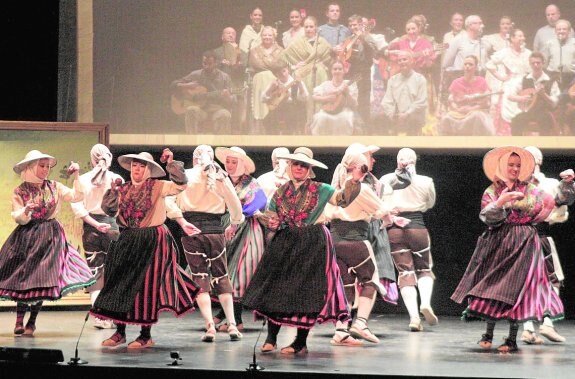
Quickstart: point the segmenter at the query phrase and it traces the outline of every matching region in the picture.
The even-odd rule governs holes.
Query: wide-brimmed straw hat
[[[147,152],[142,152],[138,154],[128,154],[120,156],[118,159],[119,164],[125,169],[131,172],[131,164],[133,160],[137,160],[149,163],[150,171],[151,171],[150,176],[153,178],[162,177],[166,175],[165,171],[159,164],[155,162],[151,154]]]
[[[26,169],[26,168],[31,162],[42,159],[49,159],[51,168],[55,166],[57,162],[56,158],[47,154],[42,153],[37,150],[31,150],[26,154],[25,158],[16,164],[13,169],[16,174],[19,174]]]
[[[302,162],[314,167],[318,167],[324,169],[328,168],[326,165],[319,161],[313,159],[313,154],[312,150],[306,147],[297,147],[292,154],[278,155],[277,158],[283,158],[297,161]]]
[[[521,147],[515,146],[504,146],[495,148],[486,153],[483,160],[483,167],[485,174],[490,181],[495,181],[495,175],[499,166],[499,162],[502,156],[508,153],[515,153],[521,158],[521,168],[518,177],[519,181],[526,181],[532,175],[535,165],[535,161],[533,155],[527,150]]]
[[[241,160],[244,164],[245,169],[247,174],[252,174],[255,170],[255,164],[252,159],[248,157],[246,153],[243,149],[239,147],[234,146],[229,148],[225,147],[217,147],[215,150],[215,155],[218,160],[225,165],[226,157],[230,156]]]

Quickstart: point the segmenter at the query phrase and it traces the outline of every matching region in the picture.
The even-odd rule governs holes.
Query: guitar
[[[389,57],[381,56],[378,61],[378,66],[379,72],[384,81],[386,81],[392,76],[396,74],[400,71],[399,66],[397,63],[397,55],[390,52]],[[445,50],[449,47],[449,43],[434,43],[432,48],[427,49],[411,53],[413,59],[429,54],[433,52],[437,53],[441,52]]]
[[[278,87],[274,92],[271,97],[267,102],[268,107],[270,111],[275,110],[283,101],[289,97],[290,91],[293,86],[300,84],[299,80],[295,79],[286,84],[280,83]]]
[[[498,92],[483,93],[479,94],[465,95],[461,97],[452,100],[459,106],[466,105],[473,105],[484,98],[503,93],[503,91],[496,91]],[[458,111],[450,110],[448,112],[450,116],[459,119],[463,119],[469,114]]]
[[[178,89],[176,93],[171,96],[171,108],[174,113],[178,115],[184,114],[189,106],[194,106],[202,107],[206,104],[208,97],[223,93],[223,90],[209,91],[203,86],[198,86],[193,89]],[[246,88],[240,88],[229,89],[230,93],[235,95],[243,93]]]
[[[359,40],[360,34],[355,34],[345,40],[341,45],[342,51],[338,54],[338,58],[341,62],[345,62],[350,59],[354,49],[353,48],[354,44]],[[370,20],[368,24],[363,29],[363,33],[369,33],[375,26],[375,20]]]
[[[333,93],[336,97],[334,101],[327,102],[322,105],[322,110],[327,113],[331,114],[335,114],[340,113],[343,109],[345,105],[346,90],[355,82],[360,78],[349,81],[339,89]]]
[[[540,89],[536,88],[527,88],[520,91],[519,91],[518,95],[521,96],[529,96],[529,99],[526,101],[522,101],[517,103],[519,108],[522,112],[526,112],[530,111],[537,102]]]

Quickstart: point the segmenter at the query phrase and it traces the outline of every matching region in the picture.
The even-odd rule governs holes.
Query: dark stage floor
[[[455,317],[440,317],[439,325],[425,328],[423,332],[417,333],[408,332],[408,315],[374,315],[369,327],[382,339],[377,345],[366,342],[363,347],[332,346],[329,342],[334,330],[333,324],[321,325],[313,329],[308,341],[309,355],[301,357],[284,356],[278,353],[265,355],[259,353],[259,347],[265,338],[265,329],[257,343],[256,362],[266,369],[254,373],[246,370],[253,359],[253,349],[262,324],[251,322],[251,313],[244,313],[247,328],[241,341],[231,342],[226,334],[218,333],[215,344],[200,342],[204,325],[198,311],[177,319],[170,313],[162,313],[160,321],[152,330],[155,347],[139,352],[127,351],[125,346],[113,349],[102,349],[100,342],[112,334],[112,330],[96,330],[91,317],[87,323],[78,346],[78,357],[88,361],[87,365],[73,366],[66,364],[74,355],[76,343],[87,311],[43,310],[39,315],[35,337],[14,337],[12,333],[16,313],[5,310],[0,312],[0,354],[10,348],[16,348],[17,353],[37,352],[41,349],[62,350],[64,357],[64,363],[48,365],[6,361],[0,362],[2,374],[9,368],[18,368],[19,377],[26,378],[39,371],[42,378],[51,373],[57,378],[116,377],[208,377],[228,377],[232,378],[256,376],[273,378],[294,377],[398,377],[545,378],[568,377],[575,367],[575,326],[572,320],[557,322],[557,328],[567,339],[567,343],[555,344],[550,342],[537,346],[520,345],[520,352],[510,355],[497,354],[496,350],[482,352],[476,343],[483,332],[484,324],[480,322],[466,323]],[[295,330],[283,327],[278,340],[280,346],[288,345],[292,340]],[[499,345],[507,332],[507,323],[500,323],[496,327],[494,346]],[[178,351],[181,357],[180,366],[170,366],[170,351]],[[136,338],[140,328],[128,326],[128,341]]]

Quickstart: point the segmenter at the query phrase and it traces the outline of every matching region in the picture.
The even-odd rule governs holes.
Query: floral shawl
[[[120,218],[127,227],[132,228],[139,228],[141,222],[152,208],[152,190],[156,180],[149,178],[142,185],[137,187],[128,182],[119,187],[119,194],[120,198],[119,205],[119,214]]]
[[[270,204],[270,210],[277,212],[280,223],[280,228],[289,227],[300,227],[314,224],[322,213],[327,203],[335,191],[335,188],[327,184],[314,181],[307,179],[297,190],[292,181],[288,181],[277,190]]]
[[[519,191],[524,193],[525,197],[521,201],[517,201],[509,210],[504,223],[511,224],[517,224],[522,225],[532,223],[535,218],[544,210],[544,197],[542,192],[533,184],[526,182],[516,182],[510,190],[511,191]],[[483,195],[481,203],[481,210],[489,204],[497,200],[506,186],[499,183],[494,183],[486,189]]]
[[[31,214],[32,220],[45,220],[50,218],[55,211],[57,205],[56,198],[57,194],[56,181],[45,180],[40,187],[30,183],[26,182],[21,183],[15,190],[15,194],[22,198],[24,204],[25,204],[32,199],[40,205],[40,206],[33,210]]]

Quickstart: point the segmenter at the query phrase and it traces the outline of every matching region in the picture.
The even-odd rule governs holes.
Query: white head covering
[[[197,161],[194,163],[203,169],[207,174],[207,186],[209,189],[213,189],[217,180],[220,179],[225,178],[227,174],[214,160],[214,152],[212,147],[206,144],[197,146],[193,153],[193,159]]]
[[[234,173],[227,173],[231,176],[237,177],[247,173],[248,174],[252,174],[255,170],[255,165],[253,161],[248,157],[246,153],[242,148],[235,146],[229,148],[225,147],[217,147],[215,151],[216,158],[221,162],[225,164],[226,158],[229,156],[237,158],[238,162],[237,167]]]
[[[357,151],[352,151],[345,153],[340,164],[336,168],[332,181],[332,186],[338,189],[343,189],[345,185],[345,182],[348,177],[348,169],[358,166],[360,167],[364,165],[367,167],[367,163],[368,163],[366,155]]]
[[[276,177],[280,178],[284,176],[286,172],[288,165],[288,160],[282,158],[282,159],[278,158],[278,155],[286,155],[290,153],[288,148],[282,147],[278,147],[273,150],[271,158],[273,166],[274,166],[273,171]]]
[[[533,156],[535,160],[535,164],[538,166],[541,166],[543,161],[543,157],[542,153],[540,149],[534,146],[526,146],[525,149],[526,150],[530,152]]]
[[[417,159],[417,155],[416,155],[415,151],[410,148],[403,148],[401,149],[400,149],[397,155],[397,167],[400,168],[400,162],[410,162],[413,164],[408,166],[408,170],[410,171],[412,175],[416,175],[415,167]]]
[[[99,186],[105,183],[105,177],[108,170],[111,165],[113,156],[107,146],[101,144],[97,144],[92,147],[90,154],[92,167],[91,174],[91,181],[93,185]]]

